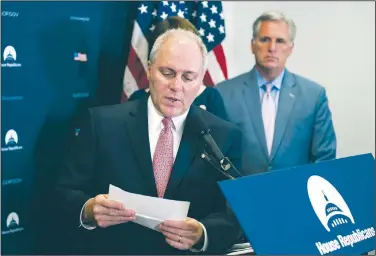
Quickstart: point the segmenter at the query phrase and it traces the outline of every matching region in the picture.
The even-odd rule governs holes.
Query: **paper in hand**
[[[158,227],[160,223],[164,222],[166,220],[173,220],[182,221],[186,219],[189,210],[190,202],[172,200],[154,197],[131,193],[123,190],[115,186],[111,185],[109,187],[109,195],[108,199],[118,201],[124,204],[125,208],[131,209],[136,212],[136,220],[132,221],[143,226],[150,228],[154,230],[159,231]]]

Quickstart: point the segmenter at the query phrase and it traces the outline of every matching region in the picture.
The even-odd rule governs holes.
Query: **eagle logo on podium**
[[[323,178],[317,175],[313,175],[308,179],[307,186],[308,193],[311,204],[315,213],[325,229],[329,232],[333,229],[346,225],[355,224],[355,221],[349,208],[347,204],[341,195],[337,190],[330,182]]]

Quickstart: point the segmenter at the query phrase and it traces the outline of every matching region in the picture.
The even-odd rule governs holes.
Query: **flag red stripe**
[[[128,67],[138,85],[139,89],[143,89],[148,88],[149,83],[147,77],[144,67],[136,52],[133,47],[131,45],[128,60]]]
[[[213,51],[220,66],[225,78],[228,79],[228,73],[227,69],[226,60],[224,52],[222,45],[221,43],[220,45],[216,46],[213,50]]]
[[[207,70],[206,72],[203,80],[203,84],[207,86],[213,86],[214,84],[214,83],[211,77],[209,72]]]

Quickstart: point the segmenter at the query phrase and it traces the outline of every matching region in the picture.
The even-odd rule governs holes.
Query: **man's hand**
[[[188,218],[184,221],[172,221],[168,220],[161,224],[160,225],[160,229],[162,233],[166,238],[166,242],[171,246],[178,249],[182,250],[186,250],[191,248],[199,242],[203,237],[203,229],[200,223],[196,219]]]
[[[83,223],[90,223],[98,226],[103,228],[114,225],[125,223],[129,221],[136,220],[135,211],[125,208],[122,203],[115,201],[107,199],[109,195],[105,194],[105,195],[101,194],[96,196],[95,198],[91,198],[86,204],[83,214]]]

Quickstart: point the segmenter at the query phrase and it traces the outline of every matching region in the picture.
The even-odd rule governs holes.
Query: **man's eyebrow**
[[[178,72],[174,69],[166,66],[163,66],[159,67],[159,69],[172,71],[173,72]],[[183,70],[183,73],[186,74],[190,74],[194,75],[198,73],[198,72],[190,70]]]
[[[260,38],[265,39],[271,39],[271,37],[269,36],[259,36]],[[276,40],[287,40],[285,38],[281,37],[276,37]]]
[[[188,70],[187,70],[185,71],[184,72],[184,73],[189,74],[197,74],[197,72]]]
[[[166,70],[175,72],[175,70],[169,67],[163,66],[161,66],[157,69],[162,70]]]

